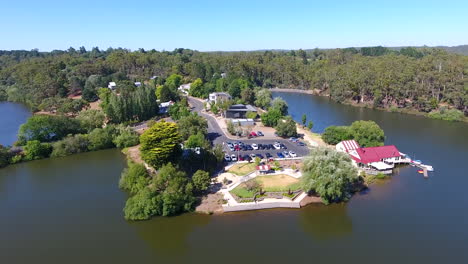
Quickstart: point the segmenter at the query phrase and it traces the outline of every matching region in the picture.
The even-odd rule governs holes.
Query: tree
[[[293,137],[297,136],[297,129],[295,121],[290,117],[288,117],[284,120],[280,120],[275,128],[276,130],[277,135],[281,137]]]
[[[119,182],[119,187],[123,189],[128,191],[132,196],[147,187],[150,181],[150,176],[147,171],[144,165],[131,162],[128,162],[128,168],[124,169],[121,175]]]
[[[305,126],[307,121],[307,117],[306,114],[303,114],[302,117],[302,123],[305,128]]]
[[[168,112],[172,119],[174,120],[178,120],[183,117],[186,116],[190,115],[190,109],[186,106],[181,103],[183,102],[179,102],[169,106]]]
[[[162,199],[162,204],[160,212],[162,216],[168,216],[177,214],[186,211],[191,211],[195,202],[195,198],[193,196],[193,185],[185,173],[176,169],[171,163],[162,166],[155,178],[153,178],[152,184],[157,193],[159,193]]]
[[[140,149],[142,154],[142,159],[150,165],[157,169],[168,162],[176,161],[180,154],[180,147],[181,137],[179,133],[177,124],[168,122],[163,120],[156,123],[142,134],[140,138],[141,145]]]
[[[78,120],[69,118],[64,116],[38,115],[34,115],[28,119],[25,124],[21,125],[19,130],[18,137],[18,144],[24,144],[28,141],[33,140],[37,140],[43,142],[48,142],[61,139],[62,138],[69,134],[79,133],[83,131]]]
[[[117,132],[114,126],[108,126],[104,128],[96,128],[89,133],[87,139],[88,137],[89,144],[88,146],[89,150],[98,150],[110,148],[114,147],[114,145],[113,140],[114,136]]]
[[[195,80],[190,86],[189,94],[192,96],[196,97],[203,98],[207,96],[203,88],[203,81],[199,78]]]
[[[273,127],[277,125],[279,120],[283,117],[283,116],[280,110],[279,109],[271,108],[270,108],[268,112],[261,115],[261,119],[263,124],[266,126]]]
[[[246,118],[250,119],[254,119],[257,118],[257,114],[258,116],[257,112],[250,111],[246,113]]]
[[[201,132],[204,137],[208,134],[207,133],[208,125],[207,120],[203,117],[194,112],[192,113],[191,113],[187,116],[182,117],[178,122],[179,132],[183,140],[189,139],[188,138],[192,135],[194,135]]]
[[[100,128],[104,125],[105,115],[101,110],[97,110],[91,109],[89,110],[81,111],[76,118],[80,123],[82,127],[88,131],[90,131],[96,128]]]
[[[328,127],[327,127],[322,135],[322,139],[323,139],[325,143],[333,145],[335,145],[342,141],[347,140],[349,140],[353,138],[352,134],[348,126],[330,126]]]
[[[288,106],[286,102],[280,97],[276,97],[272,102],[270,110],[271,109],[276,109],[280,111],[283,116],[286,116],[288,113]]]
[[[199,131],[198,133],[190,135],[186,142],[185,147],[188,148],[195,148],[197,147],[206,148],[204,149],[208,148],[210,143],[205,139],[205,137],[202,132]]]
[[[383,130],[373,121],[364,121],[356,121],[352,123],[350,127],[350,131],[352,135],[354,140],[355,140],[363,147],[383,146],[385,138]]]
[[[253,104],[255,100],[255,94],[252,88],[248,87],[245,87],[241,92],[241,100],[246,104]]]
[[[310,132],[312,130],[313,126],[313,122],[311,121],[309,121],[307,126]]]
[[[172,74],[167,78],[165,82],[165,86],[167,86],[170,90],[175,92],[177,89],[181,84],[182,78],[182,76],[178,74]]]
[[[146,220],[150,218],[155,215],[160,214],[162,204],[162,200],[160,196],[156,196],[158,194],[148,188],[144,188],[135,195],[129,198],[126,203],[124,209],[124,213],[125,219],[130,220]]]
[[[33,141],[28,141],[24,147],[25,159],[28,160],[33,160],[45,158],[49,157],[52,151],[52,146],[48,143],[41,143],[40,141],[36,140],[31,140]]]
[[[304,191],[309,192],[313,191],[319,195],[323,202],[327,204],[333,202],[345,201],[349,199],[353,190],[352,186],[358,179],[358,174],[357,170],[352,164],[348,155],[344,153],[338,152],[333,149],[322,147],[312,148],[310,155],[305,158],[303,162],[301,184]]]
[[[255,101],[255,105],[264,109],[266,109],[270,106],[272,99],[271,100],[272,96],[271,91],[267,89],[257,89],[255,95],[256,99]]]
[[[192,181],[194,186],[194,190],[197,192],[205,192],[209,187],[211,183],[211,179],[209,173],[205,171],[201,170],[197,170],[193,175],[192,177]]]

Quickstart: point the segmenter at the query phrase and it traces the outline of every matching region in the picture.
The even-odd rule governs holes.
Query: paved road
[[[272,144],[276,141],[284,144],[288,149],[275,150],[277,149],[263,150],[239,151],[240,155],[252,154],[262,154],[264,157],[266,153],[270,153],[274,158],[278,158],[277,152],[281,152],[285,150],[290,151],[294,151],[299,157],[306,156],[309,152],[308,146],[300,146],[286,139],[263,139],[260,137],[249,139],[244,138],[238,139],[231,139],[227,138],[215,119],[212,116],[202,112],[203,107],[203,103],[198,100],[188,96],[188,102],[192,107],[192,111],[197,112],[208,120],[208,137],[212,142],[214,144],[221,144],[224,142],[236,142],[240,141],[246,144]],[[224,148],[225,152],[231,154],[238,154],[237,152],[231,152],[225,143]]]

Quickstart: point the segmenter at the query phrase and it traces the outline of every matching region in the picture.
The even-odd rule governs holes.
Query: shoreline
[[[358,104],[351,102],[347,100],[343,102],[338,102],[333,100],[329,98],[333,102],[345,105],[349,105],[355,107],[370,109],[382,111],[392,113],[396,113],[412,115],[421,116],[433,120],[440,120],[450,122],[463,122],[468,123],[468,117],[463,118],[462,120],[456,121],[446,121],[448,120],[430,118],[426,113],[418,111],[414,109],[408,108],[397,108],[395,109],[379,107],[374,107],[370,104],[364,103]],[[322,94],[315,90],[309,90],[281,88],[270,88],[269,90],[272,92],[295,93],[300,94],[307,94],[315,96],[324,97],[329,97],[329,94]]]

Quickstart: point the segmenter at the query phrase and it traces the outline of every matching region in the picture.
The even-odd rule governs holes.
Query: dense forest
[[[82,47],[77,50],[73,48],[63,51],[41,52],[36,50],[28,51],[0,51],[0,99],[24,103],[36,110],[47,97],[65,97],[82,93],[84,98],[90,101],[97,99],[98,89],[107,86],[108,82],[113,81],[128,84],[137,81],[155,84],[152,90],[164,83],[166,78],[172,74],[184,76],[182,82],[192,82],[197,80],[196,86],[198,95],[203,96],[213,91],[227,91],[247,103],[255,99],[253,95],[256,87],[271,88],[275,87],[311,90],[318,94],[327,96],[338,102],[370,105],[374,107],[394,109],[409,109],[427,113],[438,110],[443,111],[457,109],[468,116],[468,84],[466,76],[468,72],[468,56],[453,54],[439,48],[416,48],[408,47],[397,50],[380,47],[354,48],[326,50],[257,51],[247,52],[202,52],[186,49],[178,49],[171,51],[111,49],[103,50],[95,48],[89,51]],[[152,76],[154,82],[147,82]]]

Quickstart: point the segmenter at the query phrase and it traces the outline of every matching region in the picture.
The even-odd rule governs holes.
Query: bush
[[[177,124],[163,121],[160,121],[144,132],[140,138],[141,144],[140,148],[143,160],[155,168],[160,168],[162,165],[172,161],[177,161],[181,153],[180,142],[181,144],[181,137],[180,137]]]
[[[350,128],[349,128],[353,138],[355,140],[363,147],[383,146],[385,138],[384,131],[380,128],[378,124],[373,121],[367,121],[359,120],[361,121],[356,121],[351,124]]]
[[[274,127],[278,124],[278,122],[283,116],[283,115],[279,109],[270,108],[267,113],[262,114],[261,116],[261,120],[262,122],[265,126]]]
[[[25,160],[33,160],[45,158],[49,157],[52,151],[52,147],[51,144],[47,143],[41,143],[41,142],[37,140],[32,140],[34,141],[28,141],[24,148],[25,157]]]
[[[116,128],[118,129],[117,133],[113,140],[113,143],[119,148],[124,148],[134,146],[139,144],[139,136],[135,131],[128,127],[120,126]]]
[[[123,189],[128,191],[132,195],[137,193],[149,185],[150,179],[149,175],[144,165],[131,162],[129,162],[127,168],[122,172],[121,177],[119,181],[119,187]]]
[[[4,147],[0,144],[0,168],[2,168],[6,166],[11,163],[12,154],[10,153],[9,149]]]
[[[448,109],[444,107],[443,107],[438,111],[433,111],[428,114],[428,118],[429,117],[433,119],[443,120],[450,121],[461,121],[464,119],[464,115],[462,111],[455,109]]]
[[[61,157],[84,152],[88,151],[88,148],[89,142],[87,138],[87,135],[78,134],[76,135],[67,137],[62,140],[53,143],[53,150],[51,156],[52,157]]]

